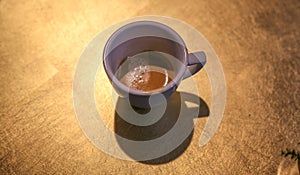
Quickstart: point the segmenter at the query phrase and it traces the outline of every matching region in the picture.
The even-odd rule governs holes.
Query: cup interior
[[[181,37],[172,29],[167,26],[160,23],[149,21],[140,21],[125,25],[116,31],[109,39],[104,50],[104,66],[110,80],[118,86],[118,87],[125,88],[123,84],[118,81],[121,75],[136,65],[131,64],[134,59],[144,60],[140,64],[153,65],[170,70],[172,78],[172,82],[167,85],[164,89],[167,89],[179,84],[185,72],[186,66],[187,49]],[[141,93],[136,91],[132,90],[133,93]],[[134,63],[138,64],[138,61]],[[127,66],[120,66],[125,65]]]

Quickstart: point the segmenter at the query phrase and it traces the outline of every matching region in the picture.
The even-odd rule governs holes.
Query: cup
[[[103,55],[103,61],[104,69],[113,87],[121,98],[129,98],[130,105],[141,108],[151,108],[162,103],[175,92],[180,83],[183,79],[187,78],[196,73],[206,64],[206,56],[203,51],[188,53],[188,50],[183,40],[176,31],[164,24],[152,21],[138,21],[136,22],[130,23],[120,28],[113,33],[108,40],[104,48]],[[171,72],[172,76],[172,81],[160,88],[152,91],[144,91],[131,88],[122,83],[119,76],[123,73],[137,65],[141,60],[143,65],[151,64],[162,68]],[[131,63],[137,56],[139,61]],[[148,52],[150,54],[142,54]]]

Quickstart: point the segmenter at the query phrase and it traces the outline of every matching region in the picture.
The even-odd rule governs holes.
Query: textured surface
[[[281,161],[280,150],[286,147],[295,147],[300,140],[300,51],[300,0],[281,1],[277,0],[257,1],[220,0],[214,1],[153,1],[129,1],[122,3],[115,1],[64,1],[36,0],[30,1],[0,0],[0,86],[1,92],[0,125],[0,174],[153,174],[276,174]],[[95,34],[114,23],[129,17],[151,14],[168,16],[182,20],[200,30],[211,43],[219,57],[224,69],[227,85],[227,102],[224,117],[217,133],[205,147],[198,148],[198,139],[207,118],[194,119],[195,129],[189,140],[171,156],[147,162],[132,162],[115,159],[100,151],[91,144],[80,129],[74,113],[72,101],[72,81],[75,65],[83,49]],[[203,78],[205,88],[206,82],[204,71],[197,74],[199,82]],[[97,104],[101,107],[109,109],[105,104]],[[210,101],[203,95],[204,101]],[[203,88],[203,94],[207,91]]]

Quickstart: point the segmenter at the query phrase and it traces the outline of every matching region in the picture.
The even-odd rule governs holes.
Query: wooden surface
[[[117,1],[61,1],[39,0],[30,1],[0,0],[0,78],[1,82],[0,135],[0,174],[200,174],[277,174],[283,159],[280,155],[281,149],[297,147],[300,137],[300,74],[300,0],[239,1],[235,0],[197,1],[188,0],[182,1],[128,1],[122,3]],[[116,159],[98,150],[84,135],[75,117],[72,99],[72,83],[75,66],[84,48],[95,34],[116,22],[131,17],[150,14],[168,16],[184,21],[198,29],[211,43],[218,55],[223,66],[227,87],[227,102],[223,120],[215,136],[205,147],[198,148],[198,140],[207,118],[194,119],[195,130],[183,146],[172,155],[148,162],[127,161]],[[199,72],[197,81],[204,80],[203,90],[205,95],[206,76],[205,72]],[[204,101],[209,102],[203,94]],[[112,110],[108,105],[107,110]]]

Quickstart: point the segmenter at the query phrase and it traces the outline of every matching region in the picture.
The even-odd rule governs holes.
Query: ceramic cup
[[[104,48],[103,57],[103,64],[107,75],[113,87],[121,98],[128,98],[131,105],[140,108],[149,108],[158,105],[167,99],[177,88],[182,80],[198,72],[206,63],[206,57],[204,52],[202,51],[192,53],[188,53],[188,50],[182,38],[171,28],[161,23],[150,21],[139,21],[130,23],[120,28],[113,33],[108,40]],[[143,64],[151,64],[173,71],[172,81],[162,88],[153,91],[145,92],[140,90],[132,89],[120,82],[118,75],[121,71],[120,65],[124,65],[124,60],[129,61],[126,68],[133,66],[130,62],[134,56],[149,51],[154,51],[154,55],[148,56]],[[170,55],[173,58],[168,58],[163,54]]]

